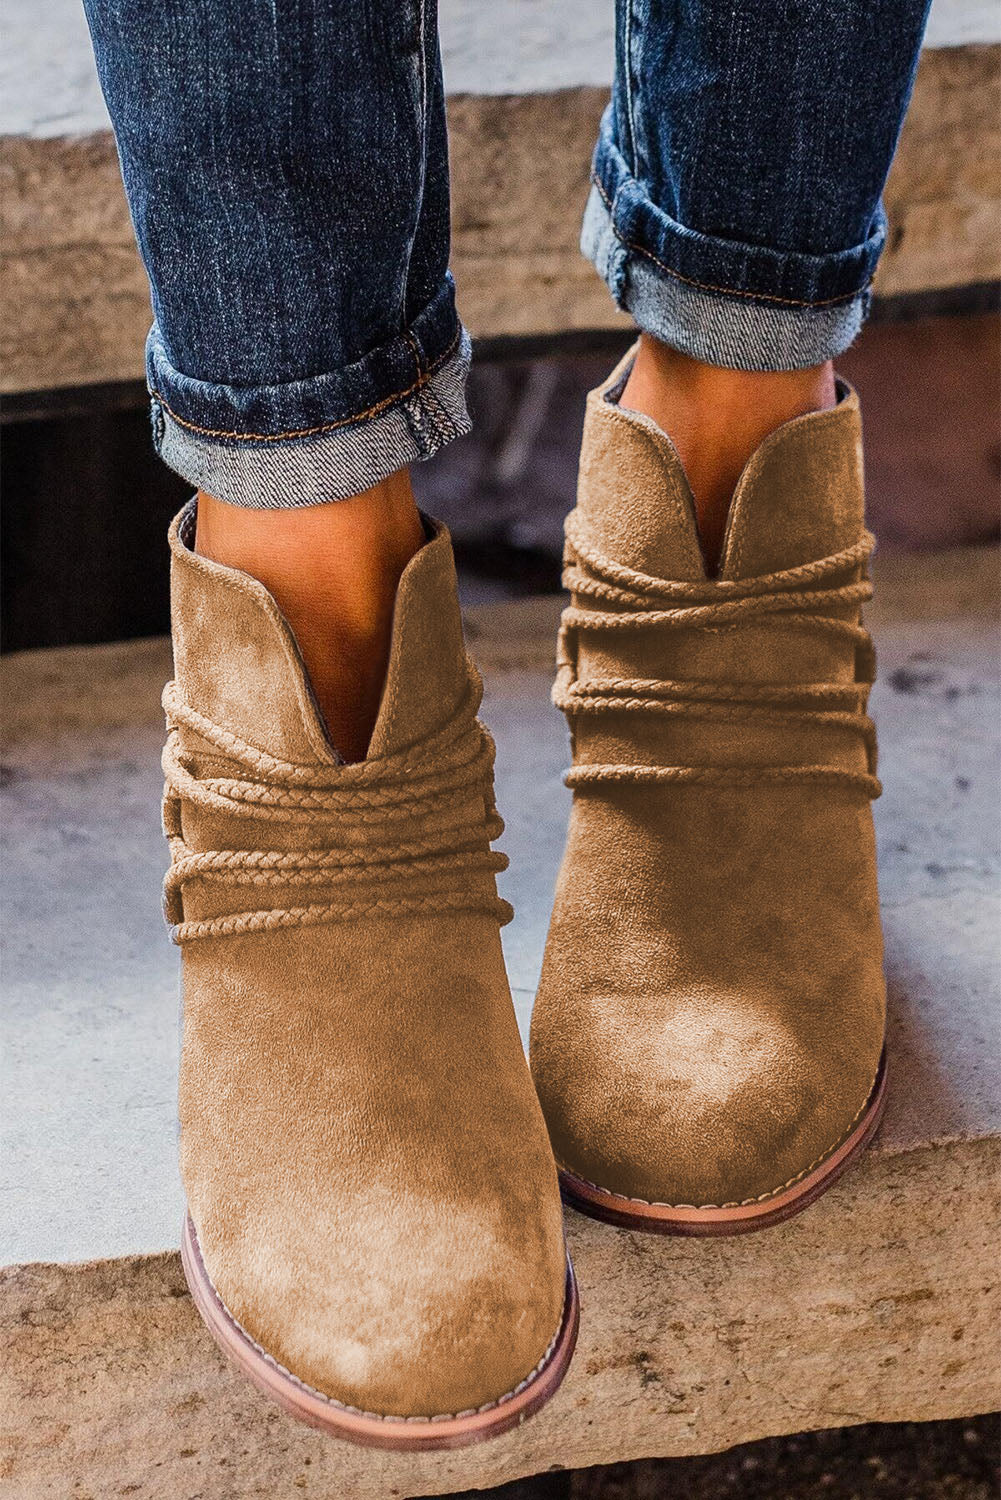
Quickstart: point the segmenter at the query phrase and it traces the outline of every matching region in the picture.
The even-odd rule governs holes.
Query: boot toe
[[[643,1027],[624,1021],[635,1013],[635,1001],[621,996],[604,997],[581,1027],[533,1038],[533,1067],[559,1165],[599,1189],[646,1203],[699,1208],[750,1204],[779,1192],[807,1172],[840,1143],[868,1097],[879,1060],[879,1041],[844,1037],[841,1051],[832,1046],[821,1054],[806,1044],[776,1005],[735,996],[695,992],[669,1005],[660,996]]]
[[[288,1220],[248,1225],[243,1234],[212,1242],[204,1255],[207,1277],[226,1312],[269,1362],[336,1406],[384,1418],[435,1419],[495,1406],[509,1397],[545,1362],[561,1324],[567,1275],[561,1235],[530,1228],[513,1244],[486,1205],[418,1213],[398,1195],[376,1195],[355,1213],[353,1244],[343,1242],[343,1219],[324,1227],[322,1213],[314,1213],[304,1233],[290,1235]]]

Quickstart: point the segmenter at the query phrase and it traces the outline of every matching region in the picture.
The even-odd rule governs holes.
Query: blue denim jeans
[[[785,370],[816,365],[842,352],[856,337],[868,308],[869,286],[887,235],[881,195],[908,103],[929,0],[797,0],[772,5],[749,0],[619,0],[616,18],[616,72],[612,100],[601,122],[581,247],[641,328],[701,361],[746,370]]]
[[[150,279],[155,320],[146,349],[155,442],[164,459],[193,484],[231,503],[265,509],[318,503],[355,494],[469,429],[464,393],[470,350],[457,316],[449,263],[449,188],[444,95],[433,0],[84,0],[139,246]],[[861,324],[886,227],[879,200],[911,88],[928,0],[804,0],[765,7],[752,0],[618,0],[615,94],[601,124],[582,246],[640,328],[706,361],[747,369],[781,369],[816,364],[846,348]]]

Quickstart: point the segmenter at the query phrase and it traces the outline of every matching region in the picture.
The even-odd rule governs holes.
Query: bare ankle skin
[[[425,540],[408,473],[404,468],[374,487],[350,499],[283,510],[254,510],[228,505],[203,492],[199,494],[195,550],[210,559],[245,572],[265,585],[278,603],[298,641],[331,741],[346,761],[364,759],[379,707],[389,652],[394,603],[401,573]]]
[[[718,566],[731,498],[745,464],[767,435],[794,417],[833,406],[836,401],[834,373],[831,362],[809,369],[786,372],[747,372],[706,365],[661,343],[644,332],[620,404],[651,417],[673,441],[692,487],[702,548],[710,573]]]

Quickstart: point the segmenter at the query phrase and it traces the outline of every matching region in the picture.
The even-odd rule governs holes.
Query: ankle
[[[296,636],[318,705],[333,744],[348,762],[364,758],[378,711],[389,653],[394,604],[400,575],[425,539],[406,469],[400,471],[360,495],[323,505],[259,511],[230,506],[200,493],[195,551],[216,561],[248,573],[268,588]]]
[[[650,417],[672,439],[692,488],[701,543],[710,572],[718,565],[731,499],[744,466],[768,434],[795,417],[835,405],[836,396],[832,364],[788,372],[747,372],[706,365],[643,334],[620,404]]]

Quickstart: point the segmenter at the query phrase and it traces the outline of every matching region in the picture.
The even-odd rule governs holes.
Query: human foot
[[[732,497],[744,467],[767,436],[789,420],[836,405],[835,377],[831,363],[797,371],[743,371],[708,365],[679,352],[644,333],[640,338],[620,399],[621,407],[646,415],[670,438],[689,482],[703,554],[711,576],[718,565]]]
[[[291,628],[304,661],[312,691],[330,737],[345,762],[363,760],[377,716],[390,649],[394,605],[401,573],[426,539],[407,470],[403,468],[364,493],[328,504],[261,510],[231,506],[202,493],[198,499],[195,550],[202,556],[250,575],[268,589]]]

